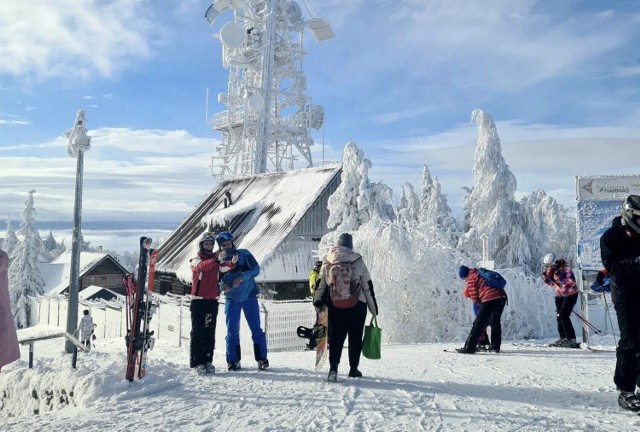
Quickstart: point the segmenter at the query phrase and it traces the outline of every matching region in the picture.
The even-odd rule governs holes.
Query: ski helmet
[[[543,261],[544,266],[549,266],[555,263],[556,259],[554,254],[553,253],[549,253],[544,256]]]
[[[638,233],[640,233],[640,196],[636,195],[629,195],[626,199],[622,204],[621,213],[622,218],[625,224],[629,226]]]
[[[216,241],[219,247],[223,243],[229,241],[233,242],[233,236],[230,232],[226,231],[218,234],[216,238]]]
[[[199,249],[204,252],[203,242],[208,241],[216,243],[215,242],[215,233],[207,231],[201,235],[199,243]]]

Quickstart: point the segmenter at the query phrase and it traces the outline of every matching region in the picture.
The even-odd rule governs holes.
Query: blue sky
[[[469,122],[472,109],[481,108],[496,121],[505,159],[518,180],[518,198],[540,187],[569,207],[575,204],[575,175],[638,174],[640,139],[640,54],[640,3],[633,1],[598,2],[588,1],[338,0],[299,0],[305,17],[320,16],[331,23],[337,38],[318,44],[309,34],[305,39],[308,92],[314,102],[325,107],[324,130],[312,132],[317,144],[313,150],[315,163],[321,162],[323,134],[326,158],[337,160],[345,143],[354,140],[373,164],[369,178],[391,185],[397,198],[402,184],[409,180],[418,192],[424,163],[438,177],[455,213],[459,215],[465,186],[471,186],[476,127]],[[213,95],[226,88],[227,75],[221,64],[220,44],[203,16],[210,2],[197,0],[47,0],[0,3],[0,214],[17,222],[29,190],[36,188],[35,202],[38,220],[72,221],[76,162],[67,156],[63,133],[72,126],[77,109],[86,109],[92,147],[85,157],[83,221],[146,221],[178,224],[214,185],[209,162],[220,136],[205,124],[205,89]],[[211,97],[209,115],[224,108]]]

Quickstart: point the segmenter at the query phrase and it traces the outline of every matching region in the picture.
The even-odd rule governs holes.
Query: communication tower
[[[222,140],[212,161],[212,173],[222,179],[237,176],[291,170],[301,155],[307,167],[313,166],[310,148],[313,144],[309,129],[320,129],[324,118],[323,106],[312,104],[311,99],[305,95],[306,79],[302,69],[304,28],[308,28],[317,41],[324,41],[335,36],[329,24],[320,18],[303,19],[301,8],[297,2],[288,0],[215,0],[204,15],[211,25],[221,13],[227,10],[233,10],[233,20],[224,24],[214,36],[221,41],[223,67],[229,70],[227,91],[218,93],[217,100],[226,106],[226,110],[215,114],[209,119],[213,129],[222,132]]]

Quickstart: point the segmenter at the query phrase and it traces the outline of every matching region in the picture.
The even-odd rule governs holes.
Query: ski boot
[[[265,370],[270,367],[268,359],[263,359],[258,361],[258,366],[259,370]]]

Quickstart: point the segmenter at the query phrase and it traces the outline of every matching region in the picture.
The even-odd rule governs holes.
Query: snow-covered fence
[[[299,325],[311,327],[315,321],[315,311],[309,301],[265,301],[260,301],[261,321],[267,336],[268,348],[271,352],[303,350],[306,341],[297,337],[296,330]],[[157,340],[161,340],[174,346],[188,346],[190,338],[191,324],[188,297],[167,296],[154,296],[154,301],[157,305],[156,312],[150,324]],[[96,335],[101,338],[124,337],[127,331],[126,320],[126,311],[123,303],[115,301],[107,302],[101,301],[81,301],[78,310],[80,319],[84,310],[89,309],[96,328]],[[66,328],[67,306],[68,299],[63,296],[40,296],[30,299],[32,311],[36,311],[37,315],[33,322],[43,325]],[[241,347],[247,357],[253,357],[253,344],[250,331],[244,319],[241,319]],[[224,346],[225,325],[224,302],[221,302],[217,319],[217,348],[221,350]]]

